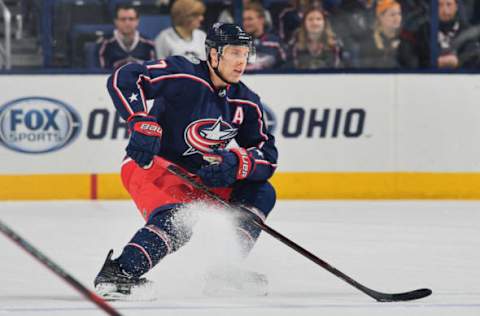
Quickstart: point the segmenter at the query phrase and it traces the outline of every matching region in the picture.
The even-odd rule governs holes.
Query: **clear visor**
[[[222,47],[220,47],[220,54],[224,56],[225,56],[225,48],[229,46],[235,47],[236,46],[246,47],[250,50],[248,50],[246,58],[247,58],[247,63],[255,63],[256,59],[256,51],[254,46],[250,44],[241,45],[237,45],[231,44],[230,45],[226,45]],[[234,51],[234,53],[230,53],[236,58],[243,58],[246,57],[237,51]],[[229,51],[228,49],[227,52]]]

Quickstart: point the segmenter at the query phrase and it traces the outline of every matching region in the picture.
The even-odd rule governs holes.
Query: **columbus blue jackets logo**
[[[0,144],[12,150],[25,153],[45,153],[54,151],[62,148],[73,141],[80,134],[81,124],[80,117],[76,111],[71,107],[63,102],[51,98],[41,97],[29,97],[13,100],[0,107]]]
[[[217,119],[203,119],[192,122],[186,129],[184,135],[185,141],[189,148],[182,154],[185,156],[197,153],[209,153],[218,148],[225,148],[228,144],[237,134],[237,129],[232,127],[230,124],[224,121],[220,117]]]

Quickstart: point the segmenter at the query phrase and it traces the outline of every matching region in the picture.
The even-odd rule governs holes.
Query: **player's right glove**
[[[148,116],[134,116],[128,119],[128,123],[131,134],[129,142],[126,148],[127,155],[135,161],[140,167],[144,167],[150,164],[154,156],[159,152],[161,144],[162,129],[154,117]]]

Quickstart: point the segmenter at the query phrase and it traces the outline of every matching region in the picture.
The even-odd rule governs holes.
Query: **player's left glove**
[[[247,178],[253,170],[254,161],[249,154],[244,148],[233,148],[229,150],[221,149],[223,150],[216,150],[211,154],[209,154],[204,158],[216,160],[217,162],[203,167],[197,171],[197,174],[201,179],[204,184],[210,187],[227,187],[233,184],[238,180],[242,180]]]

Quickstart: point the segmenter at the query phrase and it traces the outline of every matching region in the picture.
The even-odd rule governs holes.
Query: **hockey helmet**
[[[245,32],[242,27],[236,24],[230,23],[224,23],[218,22],[213,25],[209,31],[206,38],[205,43],[207,55],[208,57],[211,48],[215,48],[220,55],[222,55],[224,46],[231,45],[245,46],[249,48],[249,53],[248,62],[254,62],[255,54],[255,49],[252,36]]]

